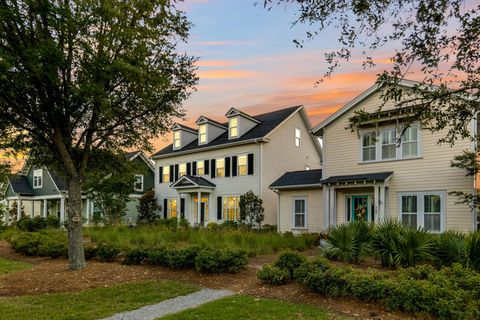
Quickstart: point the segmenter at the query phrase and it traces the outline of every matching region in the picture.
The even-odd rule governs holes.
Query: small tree
[[[8,210],[10,219],[10,225],[15,225],[18,219],[17,215],[18,211],[18,205],[17,201],[15,201],[12,203],[12,207]],[[21,211],[20,218],[26,217],[25,216],[24,206],[22,205],[20,209]]]
[[[158,214],[158,210],[160,210],[160,206],[158,205],[154,190],[150,190],[145,192],[139,200],[139,204],[137,206],[138,213],[137,222],[139,224],[151,224],[158,220],[160,216]]]
[[[0,203],[0,233],[1,231],[2,233],[5,228],[7,221],[4,221],[4,220],[7,210],[6,206],[4,204]]]
[[[246,193],[240,197],[240,204],[239,202],[240,210],[240,220],[245,223],[247,223],[251,228],[255,223],[259,227],[264,219],[264,215],[263,200],[256,195],[251,190]]]

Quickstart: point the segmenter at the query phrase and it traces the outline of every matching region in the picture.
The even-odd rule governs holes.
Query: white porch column
[[[200,224],[201,208],[201,193],[199,190],[197,193],[197,219],[196,223],[199,224]]]
[[[335,188],[330,188],[329,193],[329,203],[330,209],[329,207],[330,217],[330,224],[334,226],[337,224],[336,217],[337,219],[336,206],[336,192]]]
[[[374,222],[377,223],[382,220],[380,216],[380,186],[374,185]]]
[[[18,195],[17,206],[17,221],[20,220],[21,216],[21,212],[22,202],[21,198]]]
[[[7,209],[5,213],[5,219],[6,225],[10,225],[10,217],[9,213],[10,209],[10,201],[8,200],[6,200],[6,203]]]
[[[386,190],[387,190],[385,185],[383,185],[379,187],[379,217],[380,221],[382,221],[386,219],[386,209],[387,203],[386,198],[387,200],[386,194]]]
[[[60,221],[62,225],[65,221],[65,198],[62,196],[60,200]]]
[[[43,201],[43,217],[46,218],[48,214],[48,201],[49,200],[45,199]]]
[[[330,201],[329,192],[330,188],[324,185],[323,190],[323,223],[324,229],[327,229],[329,227],[330,223],[330,208],[329,199]]]
[[[35,200],[31,200],[31,218],[34,218],[34,214]]]
[[[87,226],[89,223],[90,217],[90,213],[91,205],[90,200],[88,197],[86,200],[86,222]]]

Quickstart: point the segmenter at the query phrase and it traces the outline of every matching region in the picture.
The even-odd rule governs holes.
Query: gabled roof
[[[317,169],[313,170],[308,170],[288,172],[284,174],[278,179],[269,186],[273,189],[285,188],[302,187],[317,186],[321,186],[322,173],[322,169]]]
[[[296,106],[279,110],[254,116],[255,119],[261,122],[237,139],[233,140],[233,141],[228,138],[228,133],[227,131],[208,143],[199,145],[198,138],[180,149],[173,150],[173,144],[171,144],[156,153],[152,156],[153,159],[160,158],[171,155],[196,152],[204,149],[219,148],[226,146],[255,142],[260,140],[265,137],[279,125],[290,116],[299,110],[303,110],[303,106]]]
[[[315,134],[326,126],[331,123],[344,114],[353,108],[373,94],[381,89],[382,89],[382,85],[376,82],[375,84],[363,92],[334,113],[321,122],[310,131]],[[399,87],[400,86],[408,87],[412,88],[421,84],[422,83],[410,80],[403,79],[398,82]]]
[[[137,158],[138,157],[140,157],[145,164],[154,172],[155,170],[153,161],[149,158],[141,151],[136,151],[132,152],[126,152],[125,155],[129,160],[133,160]]]
[[[198,124],[206,123],[210,123],[213,125],[215,125],[222,128],[226,130],[228,127],[223,122],[223,124],[219,122],[204,116],[200,116],[196,121],[195,123]]]
[[[172,130],[183,130],[191,132],[195,134],[199,133],[197,132],[199,131],[195,129],[179,123],[175,123],[172,127]]]
[[[245,113],[238,109],[232,107],[225,115],[227,118],[232,117],[238,115],[240,115],[255,122],[260,123],[260,121],[254,117],[251,116]]]
[[[390,178],[393,174],[393,172],[380,172],[376,173],[372,173],[362,174],[351,175],[333,176],[326,179],[321,182],[324,184],[344,183],[353,182],[363,182],[380,181],[384,181]]]
[[[187,175],[180,177],[177,181],[171,184],[170,187],[176,188],[187,187],[198,187],[215,188],[215,184],[202,177],[196,176]]]
[[[10,175],[8,178],[9,183],[14,193],[24,195],[34,195],[33,189],[32,188],[29,183],[27,178],[23,175]]]

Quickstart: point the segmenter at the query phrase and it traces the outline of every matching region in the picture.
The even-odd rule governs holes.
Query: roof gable
[[[259,123],[260,123],[260,121],[254,117],[251,116],[233,107],[224,115],[228,118],[235,116],[242,116],[254,122]]]

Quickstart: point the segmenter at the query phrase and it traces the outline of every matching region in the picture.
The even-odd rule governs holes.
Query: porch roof
[[[333,176],[326,179],[322,181],[322,184],[334,184],[338,183],[359,182],[386,181],[394,172],[378,172],[376,173],[371,173],[351,175]]]
[[[275,189],[285,188],[306,187],[314,187],[316,186],[321,187],[322,169],[317,169],[315,170],[307,170],[288,172],[284,174],[270,185],[270,188]]]
[[[194,188],[198,187],[205,188],[212,188],[212,189],[216,187],[216,185],[208,180],[202,177],[196,176],[186,175],[181,177],[178,180],[170,185],[173,188]]]
[[[10,185],[13,189],[14,193],[22,195],[34,195],[34,192],[29,183],[27,178],[25,176],[21,175],[10,175],[8,178]]]

